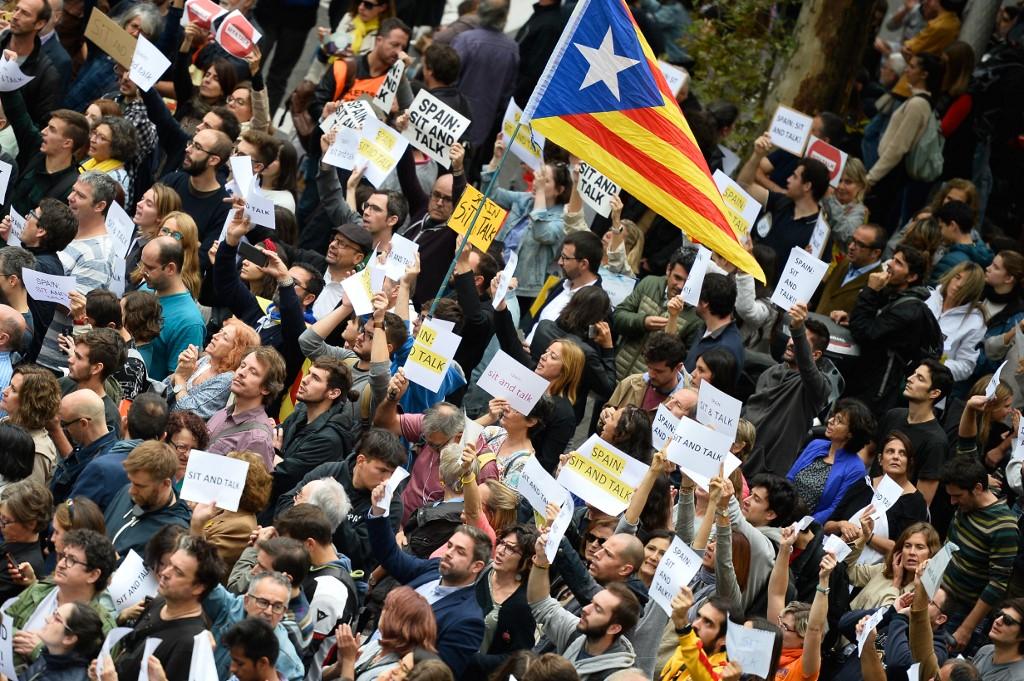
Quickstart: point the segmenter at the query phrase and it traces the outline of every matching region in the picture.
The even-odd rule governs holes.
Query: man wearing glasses
[[[255,575],[250,582],[246,595],[234,595],[219,583],[202,602],[203,611],[211,622],[211,632],[217,641],[221,640],[223,633],[240,621],[248,618],[261,620],[272,627],[279,646],[279,652],[275,665],[283,678],[289,681],[296,681],[304,677],[304,669],[300,658],[282,622],[291,597],[291,582],[289,577],[281,572],[267,571]],[[228,678],[231,661],[230,647],[218,645],[213,653],[220,678]]]
[[[886,236],[884,229],[877,225],[867,224],[857,227],[854,231],[847,248],[847,258],[826,276],[818,306],[815,311],[819,314],[829,315],[837,322],[846,317],[854,307],[860,291],[867,284],[869,275],[881,265],[881,255]]]
[[[69,497],[72,488],[87,464],[97,457],[104,455],[117,441],[117,434],[106,426],[104,400],[92,390],[77,390],[62,398],[59,413],[59,427],[51,429],[51,435],[60,455],[50,486],[56,503],[60,503]]]
[[[335,308],[342,299],[343,290],[340,282],[354,273],[357,266],[363,262],[372,249],[372,238],[369,232],[361,226],[353,223],[347,223],[337,227],[326,254],[327,269],[324,273],[324,288],[312,305],[313,316],[318,320],[323,318]]]

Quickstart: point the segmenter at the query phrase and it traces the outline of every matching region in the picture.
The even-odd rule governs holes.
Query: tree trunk
[[[845,115],[852,89],[861,66],[864,54],[884,16],[886,5],[878,0],[805,0],[794,30],[796,48],[785,68],[783,78],[766,102],[766,112],[770,117],[777,105],[781,103],[810,115],[825,110]]]
[[[970,0],[967,5],[963,14],[959,39],[971,45],[975,54],[976,61],[981,57],[992,35],[999,9],[1003,3],[1002,0]]]

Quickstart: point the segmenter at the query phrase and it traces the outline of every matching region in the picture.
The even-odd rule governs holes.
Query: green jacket
[[[667,316],[666,276],[648,276],[641,280],[630,294],[613,310],[613,329],[617,336],[616,374],[619,381],[630,375],[646,372],[646,364],[643,357],[643,348],[647,337],[651,332],[644,327],[644,319],[648,316]],[[678,320],[678,335],[688,349],[696,339],[700,326],[700,321],[692,306],[686,305]]]
[[[15,631],[21,630],[27,623],[41,602],[57,587],[51,580],[47,579],[38,582],[26,588],[5,611],[12,618]],[[96,595],[90,603],[99,615],[103,625],[104,637],[116,624],[113,602],[108,592],[104,590]],[[41,653],[43,645],[39,644],[28,658],[15,654],[15,664],[19,671],[36,659]]]

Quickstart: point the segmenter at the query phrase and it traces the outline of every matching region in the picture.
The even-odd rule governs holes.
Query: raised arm
[[[829,579],[832,571],[835,567],[836,563],[835,557],[831,554],[826,553],[822,559],[819,571],[819,580],[811,606],[808,618],[807,629],[804,639],[804,653],[802,659],[802,669],[805,677],[815,676],[819,673],[821,665],[821,646],[825,631],[828,608]]]
[[[770,136],[766,133],[754,141],[754,146],[751,156],[742,167],[737,178],[737,182],[756,200],[763,205],[767,203],[769,195],[769,190],[757,183],[756,173],[761,160],[767,155],[771,147]]]
[[[779,549],[768,584],[767,601],[767,617],[770,622],[777,622],[785,606],[785,599],[789,581],[789,562],[797,535],[795,528],[789,527],[782,529]]]

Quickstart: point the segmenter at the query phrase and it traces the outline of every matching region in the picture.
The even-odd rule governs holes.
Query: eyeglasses
[[[786,631],[799,635],[796,629],[786,624],[783,619],[783,616],[780,614],[778,617],[778,623],[781,628]]]
[[[521,554],[522,552],[521,548],[516,544],[512,544],[504,540],[497,543],[496,550],[500,550],[508,552],[517,554]]]
[[[191,147],[198,151],[203,153],[210,154],[210,152],[202,147],[199,143],[192,139],[187,142],[186,147]]]
[[[271,610],[272,613],[280,615],[284,613],[287,607],[287,605],[283,603],[275,603],[263,598],[252,596],[247,596],[254,602],[258,609],[263,610]]]
[[[364,202],[362,209],[364,212],[368,210],[372,212],[379,213],[385,213],[386,209],[375,205],[368,202]]]
[[[387,3],[376,3],[369,0],[362,0],[359,4],[371,8],[371,9],[383,6]]]
[[[26,219],[32,219],[39,220],[40,216],[38,209],[33,209],[26,214]]]
[[[1007,626],[1020,626],[1022,623],[1022,621],[1017,619],[1010,616],[1004,611],[999,611],[1001,612],[997,613],[994,619],[997,620],[1001,619]]]
[[[177,241],[181,241],[183,237],[182,233],[176,231],[172,231],[165,227],[162,227],[160,231],[160,235],[170,237]]]
[[[74,631],[61,616],[57,610],[51,616],[52,620],[56,622],[62,626],[68,635],[76,635]]]
[[[453,201],[453,196],[443,194],[437,191],[432,191],[431,196],[431,200],[436,201],[447,204],[451,204]]]
[[[80,416],[66,421],[61,419],[60,423],[62,428],[68,428],[73,424],[78,422],[82,420],[91,421],[91,417],[82,417]]]
[[[192,449],[190,445],[184,444],[178,444],[171,441],[170,443],[178,453],[183,454],[189,453]]]
[[[599,546],[603,547],[606,541],[606,538],[597,536],[593,533],[587,532],[584,537],[586,543],[592,543],[596,542]]]
[[[226,104],[230,105],[234,104],[238,106],[249,106],[249,99],[245,98],[229,96],[226,100]]]
[[[558,258],[559,261],[568,260],[580,260],[580,258],[579,258],[561,253]]]
[[[866,243],[855,238],[851,238],[850,244],[858,248],[868,250],[877,248],[874,245]]]
[[[361,252],[363,251],[357,246],[353,245],[345,240],[338,238],[332,239],[332,244],[338,249],[347,249],[356,252],[356,251]]]
[[[111,139],[107,137],[102,135],[96,131],[94,131],[90,133],[90,139],[98,140],[103,142],[107,142],[107,143],[111,142]]]
[[[70,567],[75,567],[76,565],[80,565],[84,568],[88,569],[88,562],[79,560],[78,559],[65,552],[58,552],[55,554],[57,563],[64,562]]]

